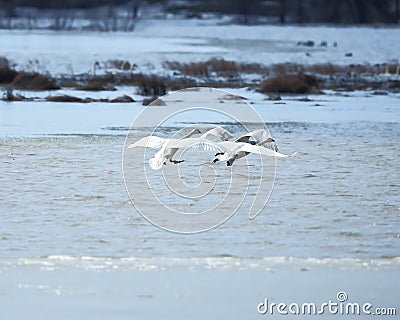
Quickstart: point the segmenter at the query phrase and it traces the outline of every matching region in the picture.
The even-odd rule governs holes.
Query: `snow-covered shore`
[[[103,62],[114,59],[126,60],[137,65],[136,72],[164,75],[169,73],[163,66],[164,61],[194,62],[207,60],[214,57],[243,62],[255,62],[267,65],[278,63],[295,63],[302,64],[333,63],[342,65],[355,64],[367,64],[397,63],[400,59],[400,28],[386,27],[377,27],[287,26],[259,25],[251,26],[221,24],[219,20],[153,20],[139,20],[134,32],[123,33],[119,32],[108,33],[82,32],[75,31],[67,32],[60,32],[41,30],[20,31],[0,30],[1,56],[4,56],[16,64],[19,69],[47,72],[53,75],[91,73],[94,62]],[[297,44],[303,41],[313,41],[315,45],[311,47]],[[327,46],[321,45],[326,40]]]

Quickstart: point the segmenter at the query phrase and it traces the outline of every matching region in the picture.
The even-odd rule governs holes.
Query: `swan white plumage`
[[[236,139],[235,142],[244,142],[257,145],[261,145],[267,148],[271,149],[275,151],[278,151],[278,147],[276,146],[275,141],[267,130],[263,129],[259,129],[250,132]]]
[[[209,136],[216,136],[220,141],[225,141],[244,142],[252,144],[259,144],[271,149],[278,151],[275,141],[271,136],[267,130],[263,129],[259,129],[255,130],[243,135],[236,139],[234,137],[230,132],[225,129],[218,126],[214,128],[207,131],[201,135],[201,138],[209,139]]]
[[[181,139],[166,139],[156,136],[148,136],[141,139],[136,142],[129,145],[128,148],[143,147],[155,149],[160,149],[156,153],[153,158],[149,159],[149,165],[152,169],[157,170],[161,168],[166,162],[169,159],[170,162],[176,164],[184,162],[184,160],[173,160],[172,158],[176,153],[180,147],[174,147],[178,141],[190,138],[193,134],[201,133],[197,128],[191,131]]]
[[[263,141],[259,144],[252,144],[245,142],[241,142],[223,141],[218,144],[224,152],[217,153],[218,158],[217,158],[212,162],[223,161],[227,161],[227,166],[232,166],[235,160],[239,159],[246,156],[251,153],[270,156],[283,158],[285,157],[289,157],[289,155],[283,154],[276,151],[274,149],[268,148],[262,145]],[[270,141],[266,141],[266,143],[270,143]]]
[[[289,157],[289,155],[283,154],[276,151],[272,149],[264,147],[263,145],[258,145],[252,144],[245,142],[225,141],[215,142],[208,139],[200,138],[189,138],[187,139],[181,139],[183,140],[175,139],[174,141],[170,140],[166,146],[170,148],[173,147],[178,148],[201,147],[205,150],[219,151],[220,160],[226,160],[228,166],[231,166],[236,159],[246,156],[250,153],[254,153],[268,156],[284,158]]]
[[[193,134],[201,132],[197,129],[194,129],[187,135],[180,139],[170,138],[172,139],[166,139],[156,136],[151,136],[145,137],[134,143],[128,146],[128,148],[141,147],[147,147],[155,149],[159,149],[153,158],[149,160],[149,164],[152,169],[156,170],[160,169],[167,160],[175,164],[183,162],[185,160],[173,160],[172,158],[179,149],[184,148],[202,148],[205,150],[219,151],[215,156],[219,156],[212,162],[223,161],[227,161],[227,165],[231,166],[235,160],[246,156],[251,153],[276,157],[288,157],[290,156],[278,152],[274,141],[267,131],[263,129],[256,130],[248,133],[232,141],[233,135],[228,131],[220,127],[215,127],[201,135],[199,138],[190,138]],[[210,136],[214,136],[223,141],[216,142],[207,138]]]
[[[234,137],[230,132],[223,128],[219,126],[217,126],[207,131],[200,136],[200,138],[207,139],[211,136],[213,136],[217,138],[222,141],[228,141],[233,139]]]
[[[241,136],[232,142],[239,143],[246,143],[252,145],[261,146],[267,149],[277,152],[278,148],[275,143],[275,140],[271,136],[267,130],[263,129],[258,129]],[[216,158],[214,159],[213,163],[220,161],[227,161],[227,166],[231,166],[234,162],[236,160],[246,156],[251,152],[244,150],[247,148],[240,148],[232,145],[232,148],[227,152],[219,152],[215,154]],[[212,131],[211,134],[215,134]],[[215,132],[215,133],[219,134],[219,132]]]

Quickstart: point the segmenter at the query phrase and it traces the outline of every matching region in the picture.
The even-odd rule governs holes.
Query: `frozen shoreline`
[[[125,134],[136,117],[144,108],[140,102],[134,103],[115,103],[111,104],[99,103],[84,104],[80,103],[23,102],[6,102],[0,101],[0,137],[17,137],[56,134]],[[367,92],[354,92],[352,96],[322,95],[308,95],[310,101],[306,102],[296,100],[288,95],[278,102],[265,100],[265,95],[243,89],[226,89],[231,93],[248,98],[247,102],[252,105],[266,123],[295,122],[326,123],[367,121],[376,122],[400,122],[399,102],[400,98],[399,94],[392,94],[380,96],[371,95]],[[194,115],[182,119],[182,124],[177,123],[177,127],[189,123],[198,123],[198,118]],[[164,107],[154,107],[157,111],[162,112]],[[216,116],[212,122],[222,121]]]
[[[367,27],[297,26],[282,26],[260,25],[255,26],[223,25],[217,20],[164,20],[140,20],[134,32],[129,33],[59,32],[38,30],[20,31],[0,30],[0,40],[3,49],[0,54],[17,63],[18,67],[26,70],[50,72],[52,75],[90,73],[94,62],[115,59],[126,60],[136,64],[138,72],[147,73],[167,74],[161,63],[167,61],[194,62],[207,60],[212,57],[221,57],[239,62],[256,62],[266,65],[289,62],[303,64],[328,63],[346,64],[383,63],[398,60],[400,28],[386,27],[379,28]],[[298,41],[308,41],[313,40],[316,45],[309,48],[296,45]],[[328,47],[322,47],[317,44],[323,41],[328,41]],[[337,47],[333,47],[333,42],[337,42]],[[346,57],[351,51],[352,57]]]

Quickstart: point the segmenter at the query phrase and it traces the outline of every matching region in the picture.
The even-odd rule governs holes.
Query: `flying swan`
[[[277,152],[278,148],[275,143],[275,140],[271,136],[268,131],[264,129],[260,129],[252,131],[235,139],[231,133],[221,127],[216,127],[209,130],[202,135],[201,138],[207,138],[210,136],[214,136],[223,141],[232,141],[237,143],[242,142],[247,143],[253,145],[262,146],[269,149],[273,150]],[[231,166],[235,160],[247,156],[250,152],[240,150],[239,146],[233,146],[229,152],[217,152],[214,159],[213,163],[220,161],[227,161],[227,166]],[[236,150],[238,152],[232,152]]]
[[[234,140],[233,142],[238,143],[246,143],[252,145],[266,148],[277,152],[278,148],[274,140],[269,133],[269,132],[264,129],[259,129],[250,132]],[[232,145],[232,148],[225,152],[219,152],[215,154],[216,158],[214,159],[213,163],[220,161],[227,161],[227,166],[231,166],[234,162],[236,160],[246,156],[252,152],[254,153],[254,151],[248,151],[244,150],[248,147],[243,148],[243,145],[239,145],[242,147]]]
[[[197,129],[194,129],[187,135],[180,139],[170,138],[172,139],[166,139],[156,136],[151,136],[145,137],[134,143],[128,146],[128,148],[141,147],[147,147],[155,149],[159,149],[153,158],[149,160],[149,166],[155,170],[161,169],[168,159],[171,163],[178,164],[185,160],[173,160],[172,158],[180,148],[197,148],[201,147],[205,150],[217,151],[216,158],[213,162],[222,161],[227,161],[227,165],[231,166],[235,160],[246,156],[251,153],[276,157],[289,157],[289,156],[278,152],[274,141],[267,131],[263,129],[256,130],[246,134],[232,141],[233,135],[226,130],[220,127],[216,127],[201,135],[199,138],[189,138],[193,135],[201,132]],[[216,142],[208,139],[211,135],[217,137],[220,141]]]
[[[168,159],[171,163],[176,164],[184,162],[184,160],[174,160],[171,158],[175,155],[179,148],[173,147],[174,142],[181,140],[181,139],[166,139],[156,136],[147,136],[128,146],[128,149],[138,147],[143,147],[150,148],[158,150],[153,158],[149,159],[149,165],[152,169],[157,170],[161,168],[165,164]],[[187,139],[194,135],[201,132],[197,128],[191,131],[186,135],[182,139]]]

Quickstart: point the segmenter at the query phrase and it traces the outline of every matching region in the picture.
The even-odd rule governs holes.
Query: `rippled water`
[[[400,122],[358,122],[320,123],[282,122],[267,125],[283,153],[298,152],[298,156],[277,160],[276,182],[268,205],[255,220],[250,220],[244,207],[219,228],[195,235],[177,235],[155,228],[139,215],[131,204],[124,185],[122,174],[122,152],[126,131],[115,134],[47,135],[27,137],[4,137],[0,139],[0,162],[1,166],[0,185],[0,211],[2,221],[0,227],[0,244],[1,256],[15,258],[38,257],[59,255],[72,256],[128,257],[221,257],[258,258],[284,256],[326,258],[378,258],[399,256],[400,226],[400,159]],[[188,182],[199,178],[196,170],[186,170]],[[221,177],[229,172],[222,163],[215,168]],[[228,126],[234,133],[239,134],[239,126]],[[244,158],[234,164],[244,167]],[[256,164],[257,158],[250,155],[249,160]],[[190,161],[179,166],[189,168]]]

